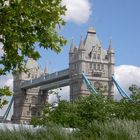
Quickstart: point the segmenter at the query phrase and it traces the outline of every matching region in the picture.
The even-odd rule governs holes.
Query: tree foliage
[[[8,89],[10,88],[6,86],[2,88],[0,88],[0,109],[5,105],[8,103],[6,99],[7,96],[11,96],[12,94],[12,92]]]
[[[35,46],[36,41],[40,47],[42,47],[46,49],[50,48],[56,52],[60,52],[62,48],[62,47],[66,42],[64,38],[62,36],[58,35],[57,29],[66,23],[64,21],[61,16],[64,15],[66,10],[65,6],[61,5],[62,0],[10,0],[6,1],[4,0],[0,0],[0,42],[2,42],[3,46],[2,48],[4,52],[1,58],[0,59],[0,75],[4,74],[7,72],[15,70],[18,66],[19,70],[23,70],[23,61],[24,61],[26,57],[31,57],[34,59],[38,59],[40,55],[39,52],[36,51]]]
[[[137,87],[133,85],[129,88],[131,89],[132,93],[133,101],[125,99],[121,99],[120,101],[116,101],[112,99],[105,98],[104,96],[98,96],[91,94],[92,95],[86,97],[82,97],[73,102],[61,101],[59,102],[58,106],[55,106],[47,104],[44,109],[43,112],[42,116],[39,118],[34,118],[32,121],[34,125],[47,125],[49,122],[63,125],[63,126],[67,127],[86,128],[88,124],[92,123],[93,121],[102,122],[114,120],[118,119],[125,120],[123,119],[131,120],[135,121],[140,120],[140,104],[138,104],[137,100],[140,99],[138,96],[139,95],[139,91]],[[136,94],[133,94],[134,90]]]
[[[49,48],[56,52],[60,52],[62,48],[62,47],[66,42],[66,41],[63,37],[58,34],[58,29],[65,24],[65,23],[62,17],[65,14],[66,8],[61,4],[62,0],[0,0],[0,43],[2,43],[2,48],[3,52],[0,57],[0,76],[5,74],[8,72],[17,70],[20,71],[25,70],[24,65],[24,60],[28,57],[30,57],[36,60],[40,57],[40,55],[38,51],[36,51],[36,43],[39,45],[37,46],[47,49]],[[5,97],[7,94],[8,89],[0,88],[1,94],[0,96],[4,95]],[[4,99],[1,104],[0,107],[8,102]]]

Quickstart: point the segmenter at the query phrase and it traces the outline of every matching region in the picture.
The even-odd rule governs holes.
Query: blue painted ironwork
[[[112,77],[113,82],[118,90],[120,94],[122,97],[127,99],[132,100],[129,94],[127,94],[127,93],[123,88],[122,89],[120,85],[116,80],[113,74]]]
[[[94,87],[88,79],[85,74],[84,72],[82,75],[83,82],[84,81],[87,87],[90,92],[96,95],[98,95],[98,93]]]

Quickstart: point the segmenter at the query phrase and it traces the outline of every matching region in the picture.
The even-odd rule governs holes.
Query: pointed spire
[[[73,43],[73,37],[71,41],[70,53],[73,53],[75,48],[75,47]]]
[[[109,45],[108,52],[113,53],[114,53],[114,50],[112,46],[112,39],[110,39]]]
[[[44,74],[48,74],[48,68],[47,63],[44,70]]]
[[[112,39],[110,39],[109,48],[110,49],[112,49]]]
[[[85,47],[84,42],[81,34],[81,38],[79,46],[79,50],[85,50],[84,45]]]

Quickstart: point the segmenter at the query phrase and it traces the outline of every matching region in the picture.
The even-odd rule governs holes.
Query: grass
[[[46,128],[40,129],[34,131],[29,129],[27,129],[20,127],[19,129],[15,129],[11,130],[7,128],[7,129],[0,130],[0,140],[140,140],[140,121],[135,121],[137,122],[132,121],[120,120],[113,120],[115,121],[110,121],[103,123],[95,121],[88,125],[87,126],[86,128],[81,128],[80,130],[76,131],[70,133],[64,129],[63,130],[61,126],[51,126],[51,125]]]

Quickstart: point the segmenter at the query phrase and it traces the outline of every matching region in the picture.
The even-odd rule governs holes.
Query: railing
[[[70,82],[70,79],[65,79],[67,80],[63,80],[55,82],[42,86],[41,87],[40,89],[43,90],[48,90],[57,88],[61,87],[68,86]]]

